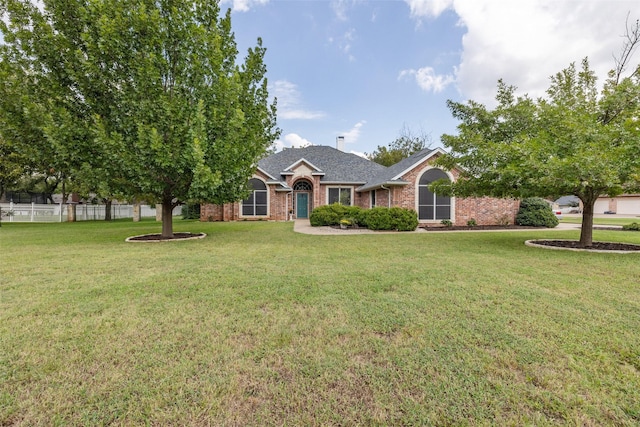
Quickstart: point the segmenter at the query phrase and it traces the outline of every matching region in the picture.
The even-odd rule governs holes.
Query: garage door
[[[609,210],[609,199],[606,199],[602,200],[597,200],[594,206],[594,213],[599,214],[601,214]]]
[[[631,214],[640,215],[640,197],[631,197],[627,198],[619,198],[617,202],[617,214]]]

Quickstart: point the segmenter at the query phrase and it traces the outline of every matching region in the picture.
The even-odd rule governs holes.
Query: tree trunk
[[[68,195],[66,192],[66,184],[63,176],[62,187],[62,202],[63,204],[67,204],[68,202]]]
[[[104,200],[105,204],[105,216],[104,220],[107,221],[111,221],[112,219],[112,200],[108,199],[106,199]]]
[[[592,246],[593,227],[594,209],[596,198],[592,198],[588,200],[583,200],[583,207],[582,222],[580,238],[580,247],[588,247]]]
[[[162,203],[162,238],[173,238],[172,213],[174,207],[171,200],[167,201],[165,199]]]

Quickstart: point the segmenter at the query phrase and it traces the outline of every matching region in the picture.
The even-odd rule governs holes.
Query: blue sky
[[[543,95],[552,74],[587,56],[602,81],[613,64],[613,55],[619,52],[628,13],[632,22],[640,17],[640,2],[624,0],[397,0],[375,1],[353,0],[223,0],[222,8],[232,7],[232,24],[241,55],[261,37],[267,50],[266,56],[270,93],[278,98],[278,124],[283,134],[275,146],[282,148],[307,144],[335,146],[336,136],[345,135],[347,152],[368,153],[394,140],[404,128],[430,135],[434,147],[439,145],[442,133],[455,134],[457,125],[446,106],[447,99],[462,101],[472,99],[491,106],[498,78],[533,96]]]

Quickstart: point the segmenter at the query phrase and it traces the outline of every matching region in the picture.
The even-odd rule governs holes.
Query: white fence
[[[66,222],[68,218],[68,206],[64,204],[27,204],[1,203],[0,206],[2,221],[13,222]],[[106,205],[80,204],[76,204],[76,221],[97,220],[104,220]],[[112,204],[111,209],[111,219],[129,218],[133,218],[133,205]],[[156,217],[156,209],[146,205],[140,205],[140,217]],[[174,216],[181,215],[181,206],[177,206],[173,211]]]

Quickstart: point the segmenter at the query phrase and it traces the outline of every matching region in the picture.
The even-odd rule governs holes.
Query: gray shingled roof
[[[318,168],[318,172],[322,173],[321,182],[325,182],[349,184],[361,184],[357,191],[367,191],[386,185],[404,185],[409,184],[398,176],[423,159],[433,153],[433,149],[426,148],[412,155],[389,167],[383,166],[354,154],[343,152],[328,146],[310,146],[303,148],[290,148],[271,155],[259,161],[258,166],[281,183],[285,187],[283,176],[290,172],[288,168],[302,160]]]
[[[579,203],[580,199],[576,196],[572,195],[567,195],[569,196],[563,196],[559,198],[554,202],[561,206],[567,206],[571,204],[572,203]]]
[[[346,153],[329,146],[310,146],[303,148],[289,148],[269,156],[259,161],[258,166],[276,179],[283,179],[282,175],[288,167],[302,159],[316,167],[325,174],[321,178],[321,182],[363,184],[378,174],[386,170],[386,167],[351,153]]]
[[[412,155],[389,167],[385,168],[367,181],[366,184],[359,188],[358,191],[365,191],[377,188],[383,185],[405,185],[408,183],[396,177],[407,170],[427,156],[435,150],[426,148]]]

